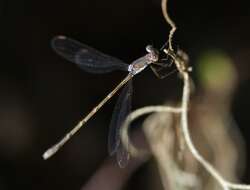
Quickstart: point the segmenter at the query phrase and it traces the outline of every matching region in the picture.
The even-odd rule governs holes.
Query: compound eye
[[[146,51],[149,53],[153,52],[154,50],[153,46],[151,45],[147,45],[146,47]]]

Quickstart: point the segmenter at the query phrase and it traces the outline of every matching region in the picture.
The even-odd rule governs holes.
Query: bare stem
[[[172,38],[174,33],[176,29],[175,23],[171,19],[168,14],[167,9],[167,0],[162,0],[162,10],[164,17],[166,21],[172,28],[169,34],[169,49],[172,51],[170,52],[167,50],[163,51],[167,54],[170,53],[182,77],[184,83],[183,88],[182,101],[181,108],[175,108],[167,106],[150,106],[146,107],[136,110],[129,115],[126,120],[122,128],[121,133],[122,141],[125,147],[133,155],[138,155],[138,151],[132,145],[129,140],[128,133],[128,127],[131,122],[140,116],[153,112],[161,112],[180,113],[181,110],[181,127],[185,142],[186,142],[187,146],[194,157],[211,175],[211,176],[215,178],[224,190],[235,189],[250,190],[250,185],[232,183],[225,180],[223,176],[204,158],[202,156],[195,147],[192,141],[191,136],[189,131],[188,120],[188,109],[190,97],[190,82],[191,80],[189,76],[188,70],[185,63],[185,59],[181,60],[179,58],[174,52],[172,46]],[[125,146],[130,144],[132,146]]]
[[[174,34],[176,30],[177,29],[175,24],[170,17],[167,10],[167,1],[169,0],[162,0],[162,5],[161,3],[162,11],[163,15],[166,21],[171,27],[171,29],[168,36],[168,41],[169,49],[172,51],[174,51],[172,45],[172,39]]]

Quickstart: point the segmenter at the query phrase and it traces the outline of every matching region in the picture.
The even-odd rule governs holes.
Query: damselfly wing
[[[120,135],[120,131],[123,123],[130,112],[131,111],[132,89],[132,80],[130,80],[124,87],[121,92],[119,96],[113,112],[109,130],[108,145],[109,154],[113,156],[116,152],[117,161],[120,167],[122,167],[126,166],[129,159],[129,155],[128,153],[123,146],[121,142]]]
[[[52,39],[52,48],[60,55],[69,61],[70,61],[77,64],[81,69],[87,72],[94,73],[105,73],[110,72],[115,70],[128,71],[128,64],[127,64],[120,60],[116,58],[104,54],[97,50],[70,38],[63,36],[57,36]]]

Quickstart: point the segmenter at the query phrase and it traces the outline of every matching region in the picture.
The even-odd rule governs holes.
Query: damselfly
[[[64,36],[58,36],[52,39],[52,47],[61,56],[77,65],[83,70],[90,73],[106,73],[117,70],[128,72],[128,74],[110,93],[79,122],[70,132],[66,134],[64,138],[44,153],[43,158],[46,159],[53,155],[88,121],[103,105],[123,87],[117,102],[115,106],[110,125],[108,141],[108,148],[110,155],[116,154],[118,163],[120,167],[125,167],[129,159],[129,155],[123,146],[120,139],[120,128],[127,115],[128,115],[131,109],[132,83],[132,78],[150,65],[155,74],[160,78],[164,78],[166,75],[161,73],[164,68],[169,67],[169,63],[161,62],[165,59],[160,59],[160,52],[151,45],[146,46],[147,54],[137,59],[130,64],[129,65],[118,59],[108,56],[86,45],[79,43],[79,42]]]

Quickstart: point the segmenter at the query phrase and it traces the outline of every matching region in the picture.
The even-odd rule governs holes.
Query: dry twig
[[[168,14],[167,7],[167,0],[162,0],[162,8],[163,14],[167,22],[172,28],[169,34],[168,40],[169,44],[169,48],[164,50],[167,55],[171,56],[183,80],[183,90],[181,107],[177,108],[166,106],[150,106],[139,109],[136,110],[129,115],[124,123],[121,131],[121,135],[122,141],[124,145],[130,153],[134,156],[139,156],[141,152],[138,150],[130,143],[128,135],[128,127],[131,122],[140,116],[147,114],[151,112],[160,112],[177,113],[181,115],[180,120],[180,125],[183,137],[187,146],[189,150],[197,161],[213,176],[224,190],[233,189],[250,189],[250,185],[232,183],[228,181],[204,158],[201,155],[195,147],[192,141],[189,130],[188,125],[188,109],[190,97],[190,77],[188,71],[190,70],[187,65],[186,59],[179,54],[174,52],[172,45],[172,41],[173,35],[176,29],[175,23],[171,20]],[[164,170],[164,164],[166,159],[159,164],[163,168],[160,168]],[[163,173],[161,170],[161,174],[164,177]],[[163,172],[167,173],[167,171]],[[164,179],[163,182],[164,185]]]

